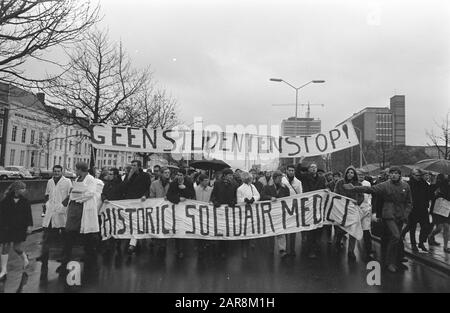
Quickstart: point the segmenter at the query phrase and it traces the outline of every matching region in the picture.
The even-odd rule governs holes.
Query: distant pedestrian
[[[3,197],[0,201],[0,230],[1,262],[0,281],[5,281],[7,277],[7,266],[11,245],[12,244],[14,251],[23,259],[23,269],[26,269],[29,263],[28,257],[23,248],[23,242],[26,240],[27,234],[31,234],[33,223],[30,203],[25,196],[26,190],[26,185],[21,181],[16,181],[11,184],[4,193]]]

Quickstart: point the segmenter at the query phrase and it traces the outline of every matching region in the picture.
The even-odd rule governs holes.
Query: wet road
[[[338,253],[323,240],[320,259],[311,260],[302,254],[302,245],[299,233],[297,240],[297,255],[295,259],[281,260],[277,253],[269,256],[258,240],[254,249],[250,249],[248,259],[241,259],[240,243],[233,242],[228,256],[224,259],[210,255],[198,257],[196,245],[193,241],[186,241],[186,256],[180,260],[175,257],[174,241],[169,240],[168,249],[165,257],[158,256],[146,247],[141,252],[130,259],[119,260],[114,257],[106,258],[99,256],[96,268],[88,272],[82,272],[82,287],[68,288],[55,272],[59,263],[50,260],[48,281],[43,283],[39,281],[41,263],[33,260],[27,270],[28,279],[20,292],[176,292],[188,293],[217,292],[223,293],[232,292],[450,292],[450,277],[425,265],[410,260],[407,264],[410,270],[395,274],[381,271],[381,286],[369,286],[366,281],[367,274],[366,263],[361,261],[357,250],[358,261],[354,263],[348,261],[346,253]],[[0,284],[0,292],[17,292],[23,278],[20,259],[12,253],[7,282]],[[32,259],[39,255],[41,233],[28,237],[26,248]],[[83,254],[79,250],[78,257]]]

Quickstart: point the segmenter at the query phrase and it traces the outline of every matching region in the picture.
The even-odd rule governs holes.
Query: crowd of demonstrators
[[[410,233],[412,251],[427,251],[426,242],[431,246],[439,246],[434,237],[442,230],[444,237],[443,250],[450,253],[448,245],[450,217],[441,216],[434,211],[443,199],[450,201],[450,180],[443,174],[438,175],[435,183],[431,184],[428,173],[414,169],[408,182],[402,181],[400,168],[395,167],[385,170],[374,180],[352,166],[348,167],[343,175],[339,172],[323,172],[313,162],[307,167],[288,165],[284,171],[264,172],[224,169],[207,175],[205,170],[179,169],[172,171],[167,167],[154,166],[152,172],[144,172],[140,161],[134,159],[122,179],[119,170],[112,168],[102,170],[98,178],[88,173],[88,164],[81,162],[76,165],[77,178],[73,182],[62,176],[62,166],[53,167],[53,177],[47,182],[42,251],[38,261],[42,262],[41,278],[47,277],[50,244],[59,240],[63,241],[63,254],[58,273],[67,273],[66,266],[71,259],[73,246],[78,239],[83,239],[86,265],[95,264],[99,243],[100,220],[98,215],[101,204],[111,201],[133,199],[162,198],[175,204],[182,203],[190,199],[213,205],[217,208],[226,205],[230,207],[237,205],[246,206],[258,201],[277,201],[281,198],[319,190],[328,190],[352,199],[359,209],[363,234],[364,251],[361,257],[366,261],[374,258],[371,241],[371,223],[374,212],[383,224],[382,249],[387,270],[394,272],[407,269],[403,262],[404,251],[403,238]],[[11,184],[0,201],[0,232],[1,264],[0,281],[6,279],[8,256],[11,246],[21,256],[26,267],[29,261],[22,245],[31,229],[32,221],[30,204],[24,196],[27,188],[23,182],[18,181]],[[232,246],[240,249],[242,258],[247,259],[250,247],[255,247],[256,240],[241,240],[237,246],[226,240],[196,240],[198,255],[203,255],[213,250],[216,256],[227,257]],[[296,257],[296,233],[265,238],[258,240],[269,255],[273,255],[276,247],[281,258]],[[332,238],[332,226],[326,226],[301,233],[303,248],[309,258],[317,258],[319,254],[324,228],[329,242]],[[347,252],[348,260],[354,262],[357,258],[355,253],[356,239],[339,227],[334,226],[334,241],[337,251],[341,251],[345,245],[344,237],[349,236]],[[105,243],[107,253],[116,249],[118,256],[122,255],[124,240],[113,239]],[[167,239],[151,239],[151,248],[156,247],[158,255],[165,256],[167,249]],[[187,239],[175,239],[176,258],[184,258]],[[129,241],[128,252],[131,256],[143,241],[133,238]],[[417,224],[420,224],[419,244],[417,246],[415,235]],[[432,215],[432,224],[428,221]]]

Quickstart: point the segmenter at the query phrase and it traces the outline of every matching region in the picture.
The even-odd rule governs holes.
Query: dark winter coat
[[[186,180],[185,179],[183,184],[185,187],[184,189],[180,189],[179,186],[180,186],[177,180],[174,180],[174,181],[170,183],[169,188],[167,194],[167,200],[175,204],[177,204],[180,202],[180,198],[183,197],[187,199],[195,199],[195,191],[191,182]]]
[[[408,183],[410,187],[411,191],[412,201],[412,209],[411,214],[428,218],[428,208],[433,195],[432,187],[428,183],[422,179],[418,180],[411,178]]]
[[[215,182],[211,196],[211,200],[215,206],[226,205],[230,206],[234,206],[237,202],[236,197],[237,186],[231,182],[225,182],[224,180],[220,180]]]
[[[299,180],[301,181],[303,189],[303,192],[308,192],[317,190],[326,189],[326,180],[324,176],[321,176],[317,174],[315,176],[310,173],[303,173],[299,175]]]
[[[102,192],[102,200],[120,200],[124,199],[123,194],[123,185],[121,179],[111,181],[107,181],[104,186]]]
[[[290,196],[290,192],[288,187],[281,185],[278,189],[275,184],[272,185],[268,185],[264,186],[264,187],[261,194],[260,200],[271,200],[272,197],[279,198],[287,197]]]
[[[0,201],[0,243],[21,242],[25,241],[26,235],[27,227],[33,226],[33,222],[30,203],[25,197],[20,197],[18,202],[15,204],[13,194]]]
[[[138,173],[134,173],[130,179],[126,178],[122,184],[123,188],[123,195],[124,199],[136,199],[140,198],[144,196],[148,196],[151,182],[151,178],[149,174],[144,172],[140,169]]]

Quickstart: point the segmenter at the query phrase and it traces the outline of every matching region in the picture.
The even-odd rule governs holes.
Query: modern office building
[[[405,95],[396,95],[390,98],[390,107],[368,107],[355,114],[338,125],[351,121],[356,130],[358,137],[362,139],[362,142],[383,143],[387,146],[392,146],[405,145],[406,132],[405,119]]]
[[[306,136],[321,132],[321,120],[307,117],[298,118],[290,117],[290,118],[283,120],[281,126],[281,136]]]

